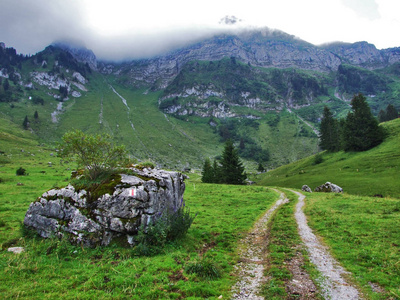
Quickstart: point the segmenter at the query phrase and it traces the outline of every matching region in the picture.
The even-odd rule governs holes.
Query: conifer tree
[[[224,150],[222,155],[221,168],[221,178],[223,183],[230,184],[244,184],[244,181],[247,177],[244,171],[244,168],[239,158],[237,151],[234,146],[232,141],[230,139],[226,141]]]
[[[220,183],[221,181],[221,168],[216,160],[214,160],[213,165],[213,182],[216,183]]]
[[[391,104],[389,104],[386,109],[386,121],[389,121],[395,119],[399,117],[399,114],[395,107]]]
[[[202,182],[205,183],[214,183],[214,171],[209,158],[205,158],[207,159],[205,160],[202,172]]]
[[[378,122],[372,114],[369,106],[366,101],[366,97],[361,94],[359,94],[354,96],[351,102],[352,111],[348,113],[344,124],[343,135],[344,151],[364,151],[372,148],[378,145],[383,141],[385,133],[382,127],[379,127]]]
[[[27,116],[25,116],[25,118],[23,122],[23,127],[26,131],[28,129],[29,125],[29,121]]]
[[[340,150],[340,141],[339,126],[338,121],[333,118],[333,114],[327,106],[324,107],[323,117],[321,121],[320,132],[320,141],[319,145],[323,150],[327,150],[333,152]]]
[[[39,117],[37,110],[36,110],[34,114],[34,119],[36,119],[36,121]]]

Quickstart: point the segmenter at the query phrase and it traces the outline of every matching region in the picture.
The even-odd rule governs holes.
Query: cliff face
[[[392,64],[400,61],[400,47],[381,50],[379,50],[372,44],[365,42],[358,42],[353,44],[339,43],[335,43],[323,46],[322,48],[338,56],[343,63],[352,64],[350,65],[358,66],[372,70],[373,69],[382,68]]]
[[[264,30],[244,32],[234,35],[223,34],[171,52],[151,59],[137,60],[121,65],[103,65],[101,69],[104,73],[124,74],[129,76],[129,84],[136,86],[152,86],[157,89],[163,89],[175,78],[185,64],[190,61],[197,60],[217,61],[227,57],[233,57],[245,63],[260,67],[289,68],[294,68],[324,72],[336,71],[341,63],[346,63],[370,69],[381,68],[400,61],[400,48],[379,50],[373,45],[363,42],[351,44],[337,43],[318,47],[279,31]]]

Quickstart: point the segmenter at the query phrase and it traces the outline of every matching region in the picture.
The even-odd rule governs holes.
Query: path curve
[[[296,208],[295,216],[301,238],[305,244],[311,261],[321,273],[323,277],[323,282],[321,282],[322,293],[325,299],[337,300],[360,299],[360,296],[356,288],[347,283],[343,276],[350,273],[343,269],[335,259],[330,255],[327,247],[321,244],[317,237],[313,233],[310,227],[308,226],[306,217],[302,209],[304,205],[305,196],[297,191],[289,190],[299,196]]]
[[[251,299],[257,300],[265,298],[258,295],[264,275],[263,276],[264,266],[264,255],[268,244],[265,240],[268,231],[267,224],[274,211],[289,201],[285,196],[286,195],[278,190],[272,189],[280,194],[280,198],[275,203],[255,224],[252,229],[240,243],[243,249],[240,253],[241,261],[235,267],[238,272],[240,280],[232,287],[233,296],[232,299]]]

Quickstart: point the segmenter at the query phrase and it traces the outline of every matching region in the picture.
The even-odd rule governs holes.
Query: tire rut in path
[[[350,273],[343,269],[335,259],[330,255],[327,247],[321,244],[317,237],[313,233],[307,222],[306,217],[302,209],[304,205],[305,196],[298,192],[291,190],[291,191],[299,196],[296,208],[295,216],[298,226],[299,233],[301,238],[305,244],[311,261],[322,275],[323,279],[321,283],[321,292],[325,299],[338,300],[357,299],[361,298],[356,288],[347,283],[343,276]]]
[[[268,242],[265,240],[268,232],[267,223],[275,210],[289,201],[284,194],[279,191],[274,189],[276,192],[280,193],[280,198],[275,203],[255,224],[251,232],[247,234],[245,238],[240,243],[243,249],[240,253],[241,260],[235,267],[239,275],[240,280],[232,287],[233,294],[232,299],[252,299],[256,300],[264,298],[258,295],[264,275],[263,273],[264,269],[264,256]]]

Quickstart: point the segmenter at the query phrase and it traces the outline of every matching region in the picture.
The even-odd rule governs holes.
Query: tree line
[[[320,132],[320,147],[324,150],[334,152],[342,150],[347,151],[364,151],[372,148],[380,144],[384,139],[386,134],[384,128],[379,126],[378,121],[373,115],[364,95],[360,94],[354,96],[351,102],[351,110],[347,115],[345,119],[338,120],[333,118],[333,115],[329,108],[325,106],[323,113],[323,117],[321,121]]]

